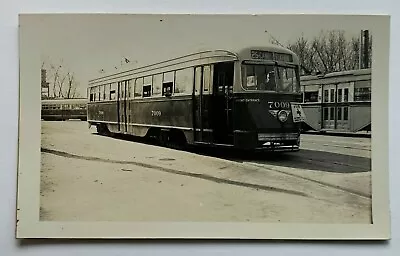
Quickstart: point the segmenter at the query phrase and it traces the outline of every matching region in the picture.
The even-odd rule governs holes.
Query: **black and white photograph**
[[[388,149],[387,124],[389,17],[381,15],[282,15],[107,14],[20,14],[19,20],[20,96],[17,238],[116,238],[121,237],[146,238],[357,239],[374,239],[385,240],[390,238],[387,155]]]

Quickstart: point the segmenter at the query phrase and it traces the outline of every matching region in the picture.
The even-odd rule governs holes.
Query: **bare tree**
[[[63,60],[61,60],[59,64],[47,63],[47,66],[45,61],[42,62],[42,69],[46,67],[49,75],[49,79],[51,79],[50,86],[52,89],[52,98],[74,98],[79,97],[77,90],[78,82],[75,77],[75,74],[66,68],[63,64]]]
[[[76,88],[77,90],[77,82],[75,81],[75,77],[73,73],[68,72],[66,77],[67,77],[66,95],[65,97],[68,98],[75,98],[77,95],[78,97],[77,93]]]
[[[300,61],[300,65],[303,72],[307,74],[311,73],[312,68],[315,66],[314,59],[312,56],[312,54],[309,41],[308,41],[303,35],[299,38],[293,43],[292,44],[288,43],[288,48],[294,52],[298,54]]]
[[[321,31],[319,35],[310,40],[304,37],[303,35],[294,41],[287,43],[287,47],[297,54],[299,56],[302,73],[306,75],[314,73],[327,73],[355,69],[359,67],[360,42],[358,37],[354,37],[350,39],[346,39],[344,30],[332,30],[327,32]],[[371,43],[369,45],[369,66],[371,66],[372,50]],[[277,44],[275,39],[270,42]],[[372,36],[368,41],[372,42]]]

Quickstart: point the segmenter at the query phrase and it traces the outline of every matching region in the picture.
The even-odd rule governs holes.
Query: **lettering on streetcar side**
[[[154,116],[161,116],[161,114],[162,114],[160,110],[153,110],[152,112],[151,110],[151,115]]]
[[[260,99],[256,98],[244,98],[240,99],[237,99],[236,102],[260,102]]]

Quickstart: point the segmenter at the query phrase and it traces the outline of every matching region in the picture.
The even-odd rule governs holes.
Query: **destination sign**
[[[279,53],[266,51],[256,50],[251,50],[251,58],[254,59],[270,60],[279,61],[293,62],[293,58],[292,55],[283,53]]]

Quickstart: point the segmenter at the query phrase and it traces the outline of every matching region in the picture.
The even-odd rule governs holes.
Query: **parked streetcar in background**
[[[348,132],[353,133],[361,131],[371,131],[371,69],[360,69],[347,71],[330,73],[325,75],[301,77],[301,87],[303,94],[303,102],[302,106],[307,118],[302,125],[304,131],[311,130],[325,132],[333,131],[336,132]]]
[[[53,121],[62,121],[70,119],[79,119],[83,121],[87,119],[87,98],[75,98],[73,99],[47,99],[41,101],[41,119],[48,121],[52,120]]]
[[[275,46],[243,48],[237,51],[219,50],[203,51],[168,60],[154,64],[102,76],[89,81],[88,96],[88,123],[95,126],[100,134],[120,133],[157,139],[162,145],[179,144],[201,145],[256,150],[299,151],[301,121],[304,121],[304,113],[301,108],[302,96],[300,89],[299,66],[298,57],[290,50]]]

